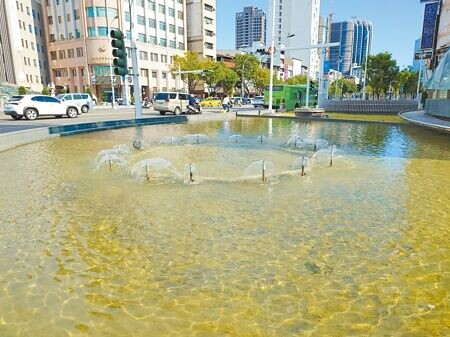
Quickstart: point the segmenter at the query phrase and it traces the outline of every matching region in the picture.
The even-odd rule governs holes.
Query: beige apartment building
[[[0,0],[0,83],[27,87],[28,91],[41,92],[44,86],[48,84],[50,80],[48,69],[45,38],[43,27],[44,16],[41,11],[41,5],[39,1],[27,0]]]
[[[208,58],[214,60],[216,59],[216,0],[186,0],[187,10],[187,36],[188,50],[197,52],[200,58]]]
[[[131,28],[136,42],[139,73],[139,82],[142,98],[153,97],[156,92],[186,90],[184,82],[179,80],[178,75],[171,73],[171,66],[175,55],[183,56],[187,49],[195,51],[202,57],[209,57],[215,59],[216,45],[215,0],[136,0],[131,9],[129,2],[114,0],[43,0],[44,21],[45,33],[49,40],[48,49],[50,76],[58,92],[64,89],[71,92],[84,91],[88,86],[99,100],[110,100],[112,88],[114,86],[115,97],[123,97],[123,91],[133,93],[133,80],[131,75],[124,78],[117,76],[111,76],[111,69],[110,65],[112,61],[109,32],[113,28],[119,28],[125,34],[130,74],[132,65],[130,44]],[[115,85],[111,85],[111,79]]]
[[[88,86],[100,101],[111,99],[111,76],[110,65],[112,61],[109,31],[113,28],[119,28],[126,36],[125,40],[128,54],[128,67],[132,68],[130,44],[131,33],[130,22],[132,22],[133,36],[136,42],[140,84],[142,97],[152,97],[156,91],[173,90],[181,90],[183,85],[170,71],[171,64],[175,55],[184,55],[187,46],[186,9],[185,0],[138,0],[131,9],[128,2],[113,0],[76,0],[72,1],[60,0],[43,0],[44,21],[45,31],[49,39],[48,50],[51,79],[55,84],[57,92],[63,89],[72,92],[83,91]],[[133,84],[131,75],[123,79],[119,76],[113,76],[116,97],[122,97],[122,90],[125,86],[131,93]]]

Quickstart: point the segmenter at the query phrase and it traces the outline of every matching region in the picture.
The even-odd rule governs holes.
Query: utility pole
[[[132,64],[133,78],[133,83],[135,114],[135,119],[142,118],[142,107],[140,94],[139,75],[139,71],[137,57],[137,51],[136,42],[133,36],[133,30],[134,26],[133,21],[135,10],[135,2],[132,0],[130,0],[129,4],[130,20],[130,29],[131,51]]]

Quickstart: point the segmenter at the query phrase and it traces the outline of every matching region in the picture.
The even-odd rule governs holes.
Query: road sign
[[[414,57],[416,59],[431,59],[432,57],[432,50],[422,50],[424,51],[415,52]]]

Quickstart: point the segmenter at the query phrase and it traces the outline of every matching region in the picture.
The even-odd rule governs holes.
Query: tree
[[[50,94],[49,90],[47,86],[44,86],[41,92],[43,96],[44,95],[50,95]]]
[[[187,51],[183,57],[175,54],[171,69],[172,74],[177,75],[179,70],[184,71],[200,70],[208,68],[208,61],[199,59],[198,54],[191,51]],[[181,75],[183,81],[187,84],[189,92],[193,92],[198,83],[202,80],[202,75],[199,73],[187,73]]]
[[[337,84],[337,92],[336,89],[336,81],[335,81],[329,86],[328,93],[329,96],[332,97],[337,95],[337,97],[343,97],[347,95],[348,93],[350,97],[353,93],[357,91],[357,86],[355,82],[351,80],[343,78],[339,78]]]
[[[225,73],[225,75],[221,82],[221,86],[223,87],[223,91],[228,94],[232,93],[236,85],[236,84],[239,80],[238,75],[232,70],[228,68],[226,68]]]
[[[290,85],[305,84],[307,83],[307,76],[305,75],[297,75],[293,77],[287,79],[286,84]]]
[[[208,73],[202,77],[210,89],[212,94],[216,97],[217,92],[220,87],[224,87],[224,83],[234,79],[233,88],[236,83],[238,79],[237,80],[237,75],[222,62],[208,61],[207,67]]]
[[[402,70],[401,70],[398,76],[398,83],[400,90],[399,94],[401,95],[399,96],[405,98],[410,97],[415,97],[417,90],[418,76],[418,72],[413,72],[412,67],[408,67]]]
[[[249,92],[249,87],[251,83],[255,84],[254,83],[257,73],[260,68],[260,63],[257,57],[253,55],[248,53],[242,54],[237,54],[234,59],[235,64],[233,68],[241,82],[243,80],[243,86],[247,96],[248,96]]]
[[[23,86],[19,86],[18,89],[18,94],[21,95],[26,95],[27,93],[27,91],[25,87]]]
[[[389,89],[390,85],[397,79],[399,71],[396,61],[392,59],[392,55],[388,52],[384,52],[373,55],[369,55],[367,61],[367,74],[368,84],[370,84],[373,90],[373,94],[379,99],[382,93],[386,93]]]
[[[262,95],[263,91],[264,93],[265,87],[269,84],[270,76],[270,70],[266,68],[259,68],[253,83],[256,91],[257,91],[258,95]]]

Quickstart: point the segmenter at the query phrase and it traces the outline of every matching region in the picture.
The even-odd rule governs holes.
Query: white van
[[[165,115],[166,112],[170,112],[176,115],[180,115],[184,111],[185,111],[189,101],[189,94],[185,93],[171,92],[158,92],[155,97],[154,110],[159,111],[161,115]]]
[[[81,112],[86,113],[93,107],[93,102],[89,94],[85,93],[68,93],[64,94],[60,94],[55,97],[62,101],[75,101],[74,103],[78,106],[80,107]]]

